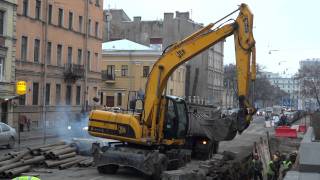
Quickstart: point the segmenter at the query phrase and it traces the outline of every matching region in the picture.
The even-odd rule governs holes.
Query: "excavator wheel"
[[[155,167],[155,170],[153,174],[152,174],[150,178],[152,179],[150,180],[161,180],[162,176],[162,173],[167,170],[168,164],[168,159],[165,155],[161,155],[160,154],[158,163],[156,163],[154,169]]]
[[[99,173],[104,174],[114,174],[118,171],[119,167],[118,165],[105,165],[103,166],[98,166],[97,169]]]

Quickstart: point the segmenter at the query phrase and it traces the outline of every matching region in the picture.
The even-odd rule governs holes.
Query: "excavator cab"
[[[182,98],[171,96],[166,96],[166,109],[164,127],[164,139],[170,140],[173,139],[183,139],[186,137],[188,128],[188,121],[189,123],[188,116],[188,112],[187,107],[185,102]]]

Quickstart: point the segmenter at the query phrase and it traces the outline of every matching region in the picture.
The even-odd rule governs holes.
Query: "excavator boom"
[[[143,121],[150,128],[151,134],[151,138],[156,138],[156,130],[157,119],[159,119],[161,98],[163,92],[166,86],[168,79],[175,69],[192,58],[215,44],[233,34],[235,43],[237,71],[239,104],[240,110],[238,117],[239,122],[238,130],[241,132],[247,127],[250,122],[252,114],[256,111],[249,105],[248,97],[249,79],[255,80],[255,43],[252,32],[253,26],[253,16],[246,4],[242,4],[238,10],[240,11],[238,16],[234,23],[228,24],[214,30],[210,30],[215,24],[210,24],[181,41],[174,44],[169,48],[168,48],[154,65],[150,73],[146,87],[146,94],[144,104]],[[250,74],[250,64],[252,67],[252,71]]]

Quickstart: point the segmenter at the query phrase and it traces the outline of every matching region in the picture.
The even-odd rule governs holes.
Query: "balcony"
[[[102,80],[105,81],[107,83],[115,83],[115,74],[113,73],[108,73],[107,71],[103,71],[101,72]]]
[[[64,76],[66,81],[69,81],[74,82],[84,77],[84,66],[82,65],[75,64],[71,64],[67,63],[69,64],[65,64],[64,69]]]

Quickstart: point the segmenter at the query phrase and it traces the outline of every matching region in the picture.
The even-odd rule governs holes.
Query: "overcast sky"
[[[269,71],[283,73],[287,69],[285,75],[289,75],[295,73],[299,67],[299,61],[308,58],[320,58],[320,14],[318,10],[320,6],[320,1],[316,0],[243,0],[175,0],[163,0],[159,1],[151,0],[104,0],[104,9],[111,8],[123,9],[131,19],[134,16],[141,16],[143,20],[158,20],[163,19],[163,12],[187,11],[192,12],[191,17],[195,22],[207,24],[216,21],[235,9],[242,2],[247,3],[254,15],[254,34],[256,42],[257,52],[257,62],[265,67]],[[233,38],[229,37],[225,43],[224,64],[235,63]],[[277,51],[272,51],[270,55],[269,50],[279,50]]]

